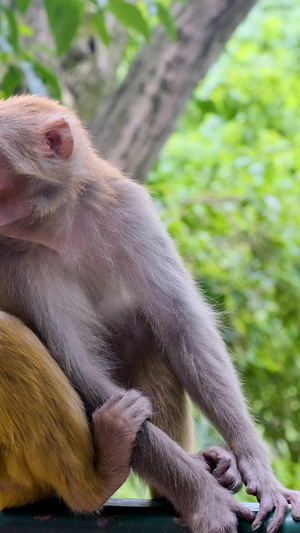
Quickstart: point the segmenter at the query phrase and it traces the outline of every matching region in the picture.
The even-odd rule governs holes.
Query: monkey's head
[[[63,206],[76,199],[89,175],[91,162],[95,160],[95,154],[91,146],[86,132],[75,115],[66,108],[52,100],[35,96],[27,95],[12,97],[6,100],[0,100],[0,228],[7,225],[21,220],[30,224],[40,220]]]

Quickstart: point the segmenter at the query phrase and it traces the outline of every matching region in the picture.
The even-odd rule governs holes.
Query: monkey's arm
[[[293,504],[293,518],[300,521],[300,494],[284,489],[275,477],[262,442],[248,413],[237,376],[217,328],[214,314],[197,291],[191,278],[183,267],[173,244],[162,226],[144,192],[136,184],[128,185],[129,195],[126,188],[122,192],[130,206],[130,217],[123,213],[122,228],[124,244],[124,260],[127,264],[123,271],[129,273],[127,280],[141,307],[162,343],[170,363],[179,380],[187,390],[193,400],[202,410],[220,432],[236,455],[241,472],[249,493],[256,494],[261,504],[253,526],[257,527],[275,506],[276,512],[267,532],[271,533],[278,529],[287,507],[287,501]]]

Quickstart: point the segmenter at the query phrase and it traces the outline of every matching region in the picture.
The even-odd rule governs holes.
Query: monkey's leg
[[[170,438],[176,442],[187,452],[193,453],[194,438],[192,410],[185,391],[174,374],[166,358],[160,353],[158,348],[149,338],[140,351],[139,356],[142,361],[140,365],[136,365],[131,374],[130,386],[142,390],[151,401],[153,408],[153,413],[151,418],[151,422],[167,434]],[[150,489],[152,498],[162,497],[156,487],[151,487]]]
[[[144,319],[129,315],[122,325],[118,324],[117,329],[111,331],[111,342],[113,352],[118,354],[118,366],[115,372],[114,379],[125,388],[136,388],[142,390],[151,401],[153,408],[151,422],[165,432],[169,437],[180,445],[186,451],[192,454],[194,447],[194,431],[191,407],[184,389],[175,375],[165,355],[157,345],[150,327],[146,323]]]
[[[157,346],[149,339],[144,345],[144,351],[140,345],[140,357],[142,364],[131,369],[129,381],[131,387],[141,389],[151,400],[153,411],[150,421],[162,430],[188,453],[194,453],[194,428],[191,405],[185,392],[170,367],[168,362]],[[237,466],[235,457],[231,452],[218,446],[213,446],[194,456],[202,460],[207,469],[220,484],[232,492],[236,492],[241,489],[242,481]],[[155,487],[150,487],[151,497],[158,498],[162,496]]]
[[[193,429],[193,421],[191,407],[189,404],[187,396],[185,392],[169,369],[165,368],[163,364],[156,365],[164,372],[164,378],[161,380],[157,389],[153,380],[146,374],[142,380],[136,382],[136,387],[144,391],[152,401],[153,409],[153,414],[150,420],[156,426],[166,433],[170,438],[176,442],[186,451],[192,453],[194,440]],[[150,491],[152,498],[158,498],[163,497],[154,486],[150,486]]]
[[[134,390],[118,394],[93,414],[93,426],[95,446],[81,401],[56,363],[34,334],[17,319],[1,312],[0,317],[0,446],[1,457],[0,478],[0,509],[32,502],[50,495],[60,496],[75,511],[93,511],[99,508],[108,498],[125,480],[129,472],[132,445],[142,422],[150,415],[150,403]]]
[[[152,400],[153,410],[151,422],[165,432],[187,452],[191,453],[193,449],[193,422],[191,408],[185,392],[173,372],[164,354],[155,341],[152,331],[143,319],[129,315],[120,329],[119,323],[116,330],[112,330],[112,350],[119,355],[119,363],[115,378],[124,387],[138,387]],[[189,491],[189,506],[193,498],[193,472],[196,458],[207,471],[213,471],[206,461],[207,457],[214,468],[213,476],[223,485],[232,489],[238,488],[240,481],[240,476],[237,470],[234,456],[227,451],[216,447],[206,450],[206,456],[199,454],[194,457],[185,454],[181,474],[177,476],[179,464],[175,462],[178,451],[169,440],[169,445],[162,450],[160,445],[160,453],[155,459],[151,446],[148,450],[149,458],[144,464],[142,474],[147,478],[145,471],[150,463],[152,469],[155,462],[161,469],[161,479],[170,484],[170,477],[176,480],[175,487],[178,503],[181,490],[179,485],[183,486],[183,492]],[[164,494],[157,483],[150,484],[151,496],[156,498]],[[134,466],[143,464],[137,458],[137,449],[134,455]],[[153,429],[150,439],[155,441],[161,437],[159,432],[154,439]],[[140,435],[136,444],[139,448]],[[170,460],[167,455],[173,455]]]

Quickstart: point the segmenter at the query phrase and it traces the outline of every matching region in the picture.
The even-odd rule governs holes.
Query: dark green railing
[[[133,533],[174,533],[187,532],[188,530],[179,526],[174,520],[171,509],[168,505],[157,502],[153,502],[146,500],[111,500],[106,504],[105,509],[101,514],[90,517],[75,517],[60,506],[52,502],[45,502],[32,506],[0,512],[0,533],[30,533],[32,530],[51,533],[77,533],[81,532],[90,533]],[[279,533],[300,533],[300,523],[293,522],[289,511]],[[251,525],[243,521],[239,521],[238,533],[251,533]],[[245,504],[255,511],[259,508],[256,504]],[[268,520],[258,532],[265,533]]]

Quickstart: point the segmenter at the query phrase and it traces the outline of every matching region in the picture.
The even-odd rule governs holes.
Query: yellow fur
[[[107,497],[104,484],[94,466],[94,450],[92,437],[81,401],[56,363],[35,335],[17,319],[0,311],[0,509],[26,504],[54,495],[61,497],[73,510],[96,510]],[[101,483],[103,487],[103,497],[101,502]]]

